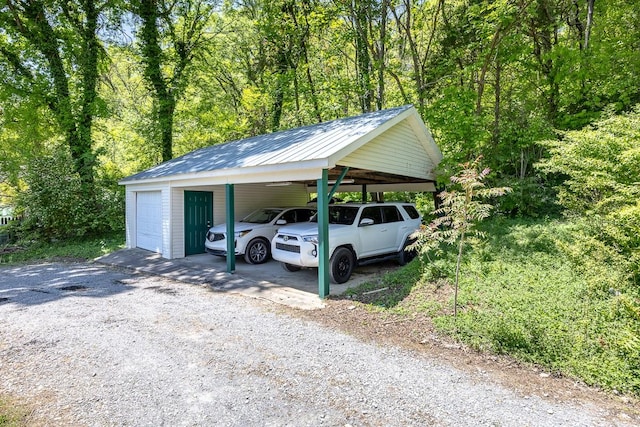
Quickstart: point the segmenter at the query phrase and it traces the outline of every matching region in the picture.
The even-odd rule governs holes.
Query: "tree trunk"
[[[310,27],[308,17],[310,12],[308,2],[303,2],[303,9],[305,24],[304,31],[300,41],[304,59],[306,75],[310,90],[311,98],[316,118],[318,122],[322,122],[322,118],[314,81],[312,77],[310,64],[309,60],[307,39],[308,40],[310,32]]]
[[[540,0],[537,6],[535,15],[532,24],[531,33],[534,44],[534,54],[540,66],[540,70],[545,77],[548,88],[546,95],[547,109],[547,113],[549,118],[552,123],[556,122],[558,114],[559,90],[559,85],[556,79],[557,70],[553,60],[550,55],[552,49],[557,43],[557,25],[554,19],[554,14],[548,0]]]
[[[81,110],[81,115],[78,121],[78,148],[75,159],[79,163],[77,167],[83,182],[89,186],[89,191],[93,191],[94,173],[96,158],[92,150],[92,129],[94,113],[94,106],[97,95],[96,87],[98,79],[98,56],[100,48],[97,37],[97,28],[98,12],[93,0],[83,0],[83,4],[85,9],[86,23],[82,32],[84,47],[84,54],[81,59],[82,67],[83,92]]]
[[[379,40],[376,55],[376,59],[378,75],[378,89],[376,99],[377,109],[380,110],[384,108],[385,90],[385,66],[386,48],[387,26],[387,16],[390,0],[384,0],[381,2],[380,19]]]
[[[153,0],[140,0],[138,4],[138,14],[142,20],[142,27],[139,34],[142,45],[141,51],[145,78],[153,90],[155,99],[157,103],[157,119],[160,129],[162,162],[172,159],[172,134],[167,133],[172,131],[173,117],[167,117],[167,114],[173,113],[173,103],[170,99],[170,94],[161,69],[161,64],[162,50],[159,44],[160,35],[157,27],[159,18],[159,13],[157,7],[157,2]]]
[[[356,58],[356,71],[358,86],[358,94],[360,101],[360,107],[363,114],[372,110],[373,97],[371,89],[371,61],[368,44],[368,40],[369,36],[367,23],[369,19],[369,6],[367,1],[355,1],[350,4],[351,16],[355,31],[354,38]]]
[[[587,15],[585,28],[584,41],[584,51],[588,50],[590,39],[591,30],[593,22],[594,4],[595,0],[587,0]]]
[[[500,131],[501,89],[501,77],[502,67],[501,62],[497,57],[495,67],[494,102],[494,113],[493,134],[492,138],[494,145],[497,145],[499,141]]]
[[[24,1],[18,6],[12,2],[7,2],[7,6],[12,15],[11,27],[24,37],[40,52],[47,62],[53,86],[53,94],[45,99],[63,133],[74,163],[74,170],[80,177],[88,197],[93,196],[95,156],[92,150],[91,130],[93,122],[93,110],[96,97],[96,87],[98,76],[98,60],[99,44],[96,34],[98,13],[93,0],[85,0],[80,3],[84,19],[75,20],[73,29],[78,32],[82,41],[80,61],[72,66],[77,68],[81,76],[79,104],[74,107],[74,101],[70,89],[69,75],[66,70],[62,56],[59,38],[47,19],[48,13],[40,1]],[[19,63],[20,59],[15,57],[16,64],[26,71],[31,65],[24,66]],[[63,2],[63,8],[69,6]],[[78,116],[73,110],[79,111]],[[21,6],[23,15],[19,12]],[[69,16],[69,11],[65,9]]]

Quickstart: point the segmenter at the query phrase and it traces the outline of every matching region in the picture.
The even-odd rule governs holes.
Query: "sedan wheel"
[[[254,239],[246,246],[244,257],[246,262],[250,264],[261,264],[265,262],[269,259],[270,255],[270,250],[268,242],[263,239]]]

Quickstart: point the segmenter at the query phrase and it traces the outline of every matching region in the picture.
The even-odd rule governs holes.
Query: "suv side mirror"
[[[374,220],[370,218],[364,218],[360,221],[359,226],[367,226],[372,225],[374,224]]]
[[[287,223],[288,222],[284,219],[278,219],[275,224],[278,225],[286,225]]]

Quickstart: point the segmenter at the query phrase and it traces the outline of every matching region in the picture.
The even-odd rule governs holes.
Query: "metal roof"
[[[376,130],[382,125],[391,121],[397,121],[406,117],[410,110],[417,114],[411,105],[394,108],[297,128],[248,138],[202,148],[123,179],[122,184],[179,175],[189,175],[223,169],[232,169],[285,164],[289,163],[315,161],[329,158],[333,155],[347,149],[350,145]]]

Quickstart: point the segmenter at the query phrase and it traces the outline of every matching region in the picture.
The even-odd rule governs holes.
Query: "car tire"
[[[346,248],[342,247],[336,249],[331,257],[329,269],[331,281],[337,284],[341,284],[347,282],[349,279],[355,266],[355,259],[352,251]]]
[[[284,270],[288,272],[295,272],[300,271],[302,267],[295,265],[287,263],[282,262],[281,265]]]
[[[400,266],[403,266],[407,264],[413,260],[417,255],[417,250],[415,249],[408,249],[406,246],[398,255],[397,261]]]
[[[264,239],[260,238],[255,239],[251,240],[245,249],[244,258],[247,263],[252,264],[261,264],[267,261],[270,257],[270,246],[268,241]]]

